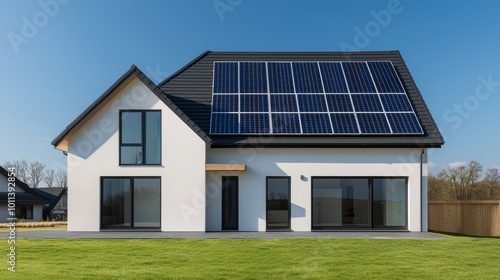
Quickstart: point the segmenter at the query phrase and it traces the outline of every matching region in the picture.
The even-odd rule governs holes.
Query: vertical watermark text
[[[8,262],[8,270],[15,273],[16,261],[16,250],[15,246],[16,240],[16,203],[15,190],[16,186],[15,167],[8,167],[8,205],[7,205],[9,226],[9,234],[8,239],[9,249],[7,264]]]

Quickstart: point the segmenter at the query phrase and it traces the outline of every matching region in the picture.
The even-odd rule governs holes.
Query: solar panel
[[[326,93],[347,93],[347,87],[341,64],[342,63],[336,62],[321,62],[319,63],[321,71],[324,87]]]
[[[357,125],[356,118],[354,113],[331,113],[330,116],[333,128],[333,132],[337,134],[355,134],[359,133],[359,131]]]
[[[410,103],[406,94],[381,94],[380,97],[383,105],[386,112],[400,112],[402,111],[410,112],[414,111]]]
[[[342,62],[342,64],[346,78],[350,93],[375,93],[375,87],[371,77],[370,73],[366,64],[366,62]]]
[[[393,133],[401,134],[416,133],[423,133],[422,129],[414,113],[387,113],[387,118],[392,129]]]
[[[326,104],[325,96],[322,94],[321,95],[317,94],[299,94],[297,95],[298,99],[299,108],[301,112],[328,112]]]
[[[379,93],[404,93],[403,87],[399,81],[398,77],[391,62],[368,62],[368,65],[372,74],[374,82],[377,87]]]
[[[268,63],[269,87],[269,93],[294,93],[293,80],[292,76],[291,63],[275,62]]]
[[[301,132],[300,126],[299,115],[295,113],[272,113],[272,121],[273,133],[280,134],[297,134]]]
[[[383,112],[381,103],[377,94],[353,94],[351,96],[353,103],[356,112]]]
[[[270,134],[269,114],[257,113],[241,113],[240,116],[240,134]]]
[[[211,133],[214,134],[237,134],[239,133],[238,128],[238,114],[236,113],[212,113],[211,122]]]
[[[244,94],[240,95],[240,112],[267,112],[269,111],[268,100],[268,95],[251,95]]]
[[[303,133],[313,134],[317,134],[332,133],[332,130],[329,119],[328,114],[324,113],[304,113],[300,115],[302,125],[302,129]]]
[[[295,84],[295,89],[296,93],[323,93],[323,89],[320,75],[318,65],[318,63],[314,62],[293,62],[293,73]]]
[[[240,62],[240,93],[267,93],[267,83],[266,64],[263,62]]]
[[[357,116],[359,125],[361,132],[365,134],[372,134],[389,133],[391,132],[388,124],[384,114],[382,113],[358,113]]]
[[[334,95],[326,95],[326,100],[327,98],[328,105],[330,112],[353,112],[353,108],[350,96],[347,94],[338,94]]]
[[[234,62],[214,62],[214,82],[213,93],[238,93],[238,63]]]
[[[210,133],[215,134],[393,134],[422,134],[423,130],[393,66],[390,61],[350,62],[327,61],[321,62],[285,62],[269,61],[267,62],[214,62],[214,71],[211,124]]]
[[[271,111],[274,112],[298,112],[297,108],[297,104],[296,95],[292,95],[288,94],[287,95],[281,94],[271,94],[270,97],[271,107]]]
[[[214,95],[213,98],[212,108],[212,112],[238,112],[238,95]]]

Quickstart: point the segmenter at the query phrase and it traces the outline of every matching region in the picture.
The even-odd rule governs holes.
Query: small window
[[[16,218],[19,219],[33,219],[33,206],[31,205],[16,205]]]
[[[161,164],[161,111],[120,111],[120,165],[156,165]]]

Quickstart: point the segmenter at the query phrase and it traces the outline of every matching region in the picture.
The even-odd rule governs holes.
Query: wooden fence
[[[430,201],[428,205],[428,226],[430,230],[480,236],[500,236],[500,200],[489,200],[485,201]]]

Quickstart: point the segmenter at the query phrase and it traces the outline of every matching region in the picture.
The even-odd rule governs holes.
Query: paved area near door
[[[52,231],[40,231],[18,232],[16,238],[56,238],[83,239],[87,238],[92,239],[106,238],[111,239],[117,239],[121,238],[130,239],[172,239],[176,238],[185,239],[211,239],[229,238],[233,239],[256,238],[270,239],[281,238],[358,238],[381,239],[436,239],[447,238],[444,236],[432,233],[410,232],[134,232],[70,232],[62,230],[56,230]]]

